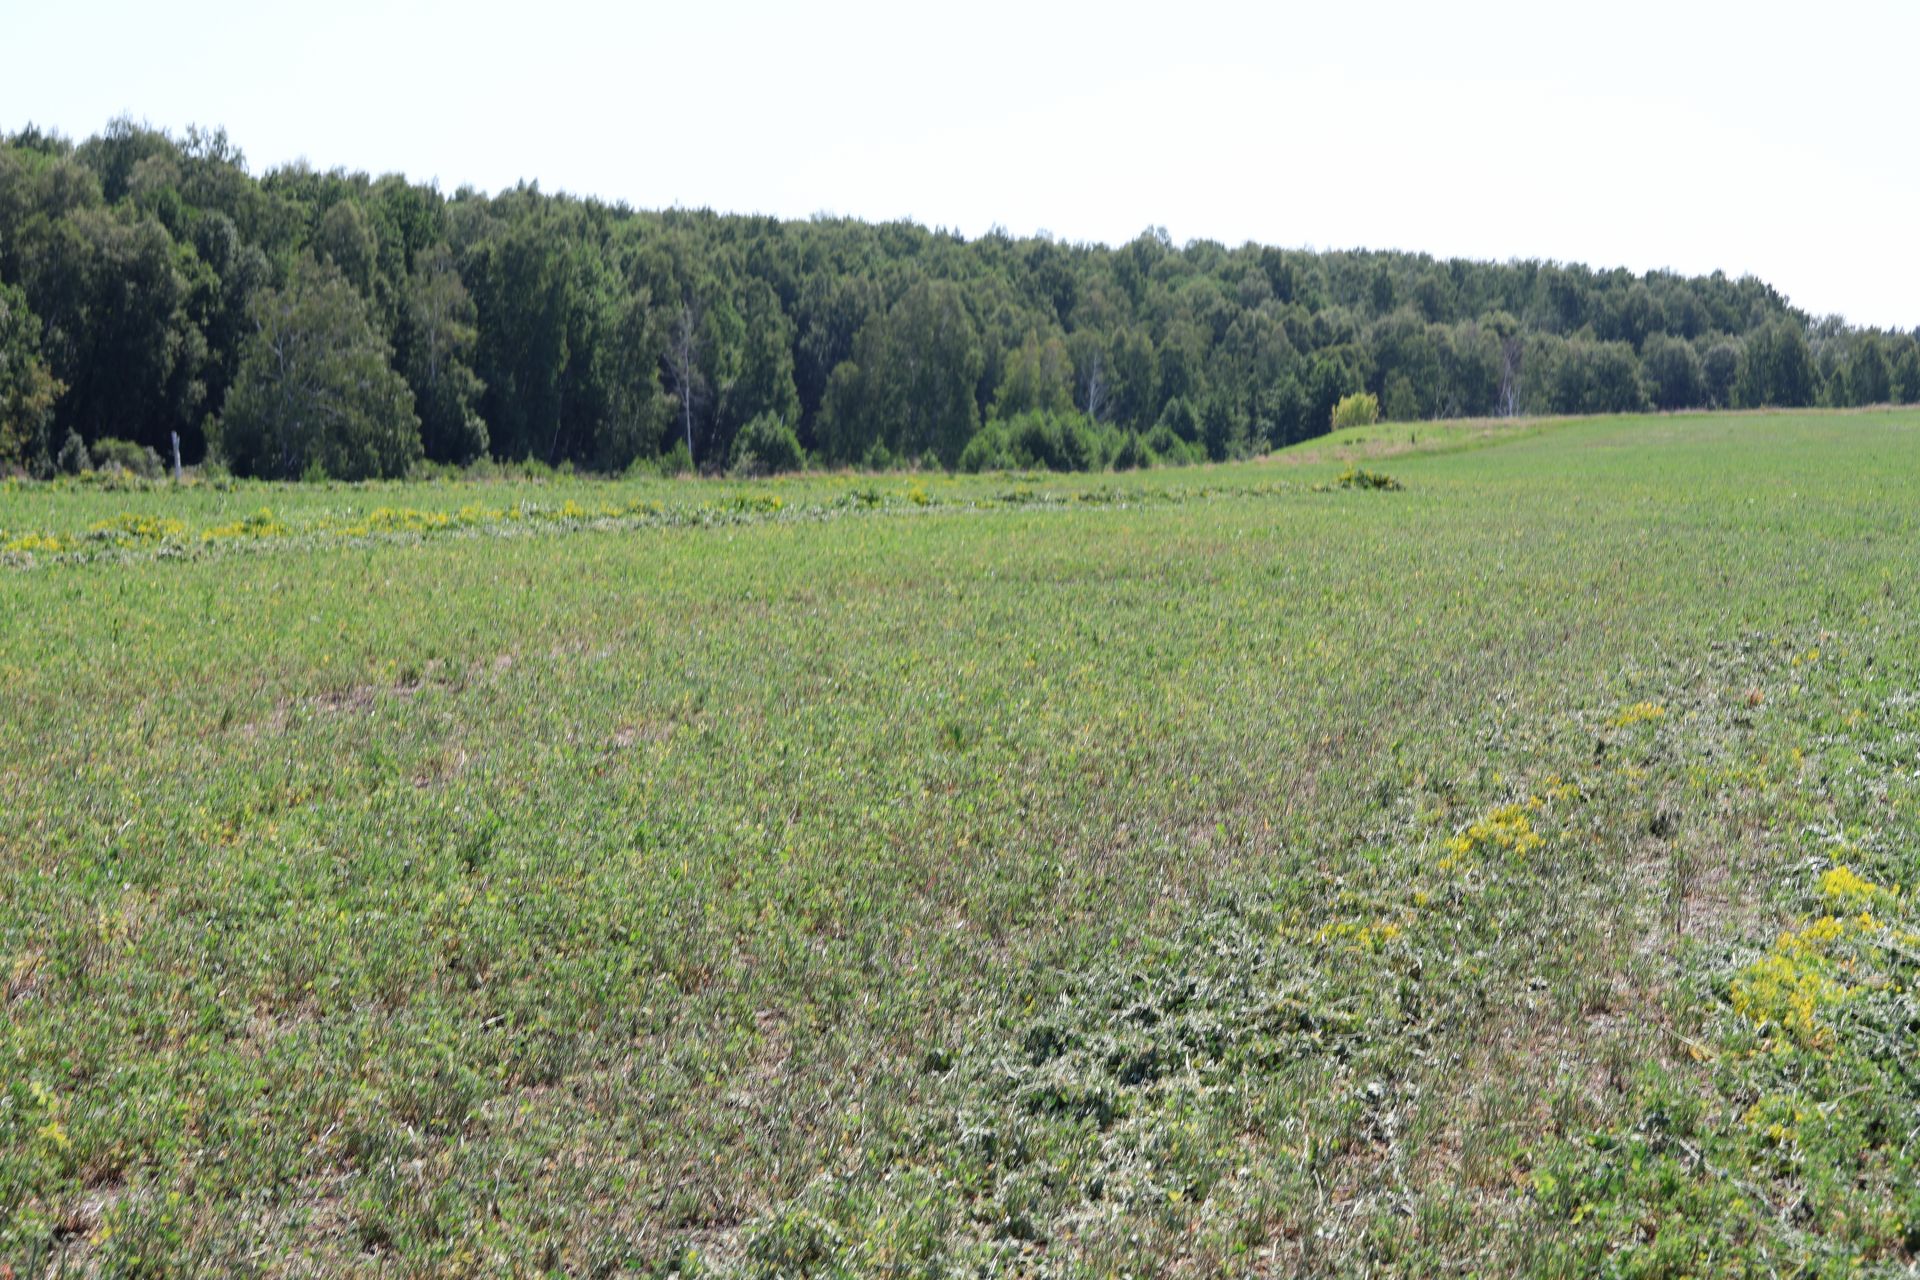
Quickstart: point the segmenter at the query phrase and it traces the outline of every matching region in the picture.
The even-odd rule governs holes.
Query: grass
[[[1902,1271],[1920,1248],[1920,1075],[1913,1067],[1920,957],[1920,413],[1593,419],[1420,447],[1115,477],[811,477],[784,481],[0,490],[0,544],[47,538],[0,568],[0,1255],[15,1273],[345,1275],[1845,1274]],[[1335,486],[1355,460],[1402,483],[1397,492]],[[216,534],[266,507],[275,531]]]

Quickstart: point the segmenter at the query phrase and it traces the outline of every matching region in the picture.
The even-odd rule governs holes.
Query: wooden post
[[[178,485],[182,480],[182,469],[179,437],[177,431],[170,432],[172,448],[174,481]]]

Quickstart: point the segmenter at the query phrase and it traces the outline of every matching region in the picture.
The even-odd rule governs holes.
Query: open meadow
[[[1599,418],[1527,425],[1382,426],[1244,464],[1086,476],[813,475],[782,479],[0,487],[0,1275],[579,1276],[1843,1275],[1903,1272],[1920,1246],[1920,425],[1912,410]]]

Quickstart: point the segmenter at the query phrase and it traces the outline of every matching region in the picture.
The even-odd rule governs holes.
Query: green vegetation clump
[[[969,473],[996,470],[1100,471],[1109,468],[1127,445],[1129,437],[1110,426],[1099,424],[1079,413],[1027,410],[1008,419],[989,421],[960,454],[958,469]],[[1130,459],[1136,468],[1145,448],[1137,445]]]
[[[93,470],[93,460],[85,442],[77,432],[69,430],[54,461],[60,473],[74,475]]]
[[[1334,406],[1331,417],[1332,430],[1339,430],[1375,425],[1381,418],[1379,398],[1370,393],[1361,392],[1344,397]]]
[[[1403,484],[1393,476],[1356,467],[1349,467],[1333,479],[1333,487],[1347,489],[1390,491],[1398,491],[1404,488]]]
[[[104,437],[95,441],[88,452],[93,469],[104,471],[116,469],[146,479],[159,479],[166,473],[160,455],[149,447],[110,437]]]
[[[806,463],[805,453],[791,427],[771,413],[765,413],[747,423],[735,440],[732,449],[731,470],[741,475],[772,475],[802,470]]]

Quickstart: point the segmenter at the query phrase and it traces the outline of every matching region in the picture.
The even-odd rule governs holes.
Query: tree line
[[[1394,252],[1309,252],[1197,240],[1178,247],[1158,228],[1115,248],[994,232],[974,239],[917,225],[643,210],[521,186],[492,195],[297,164],[255,175],[223,130],[170,133],[122,119],[80,143],[30,127],[0,139],[0,468],[44,472],[91,453],[171,449],[255,476],[361,478],[489,458],[596,469],[923,465],[1126,466],[1242,455],[1323,434],[1343,398],[1371,393],[1386,419],[1920,401],[1920,336],[1807,317],[1762,281],[1526,261],[1494,263]]]

